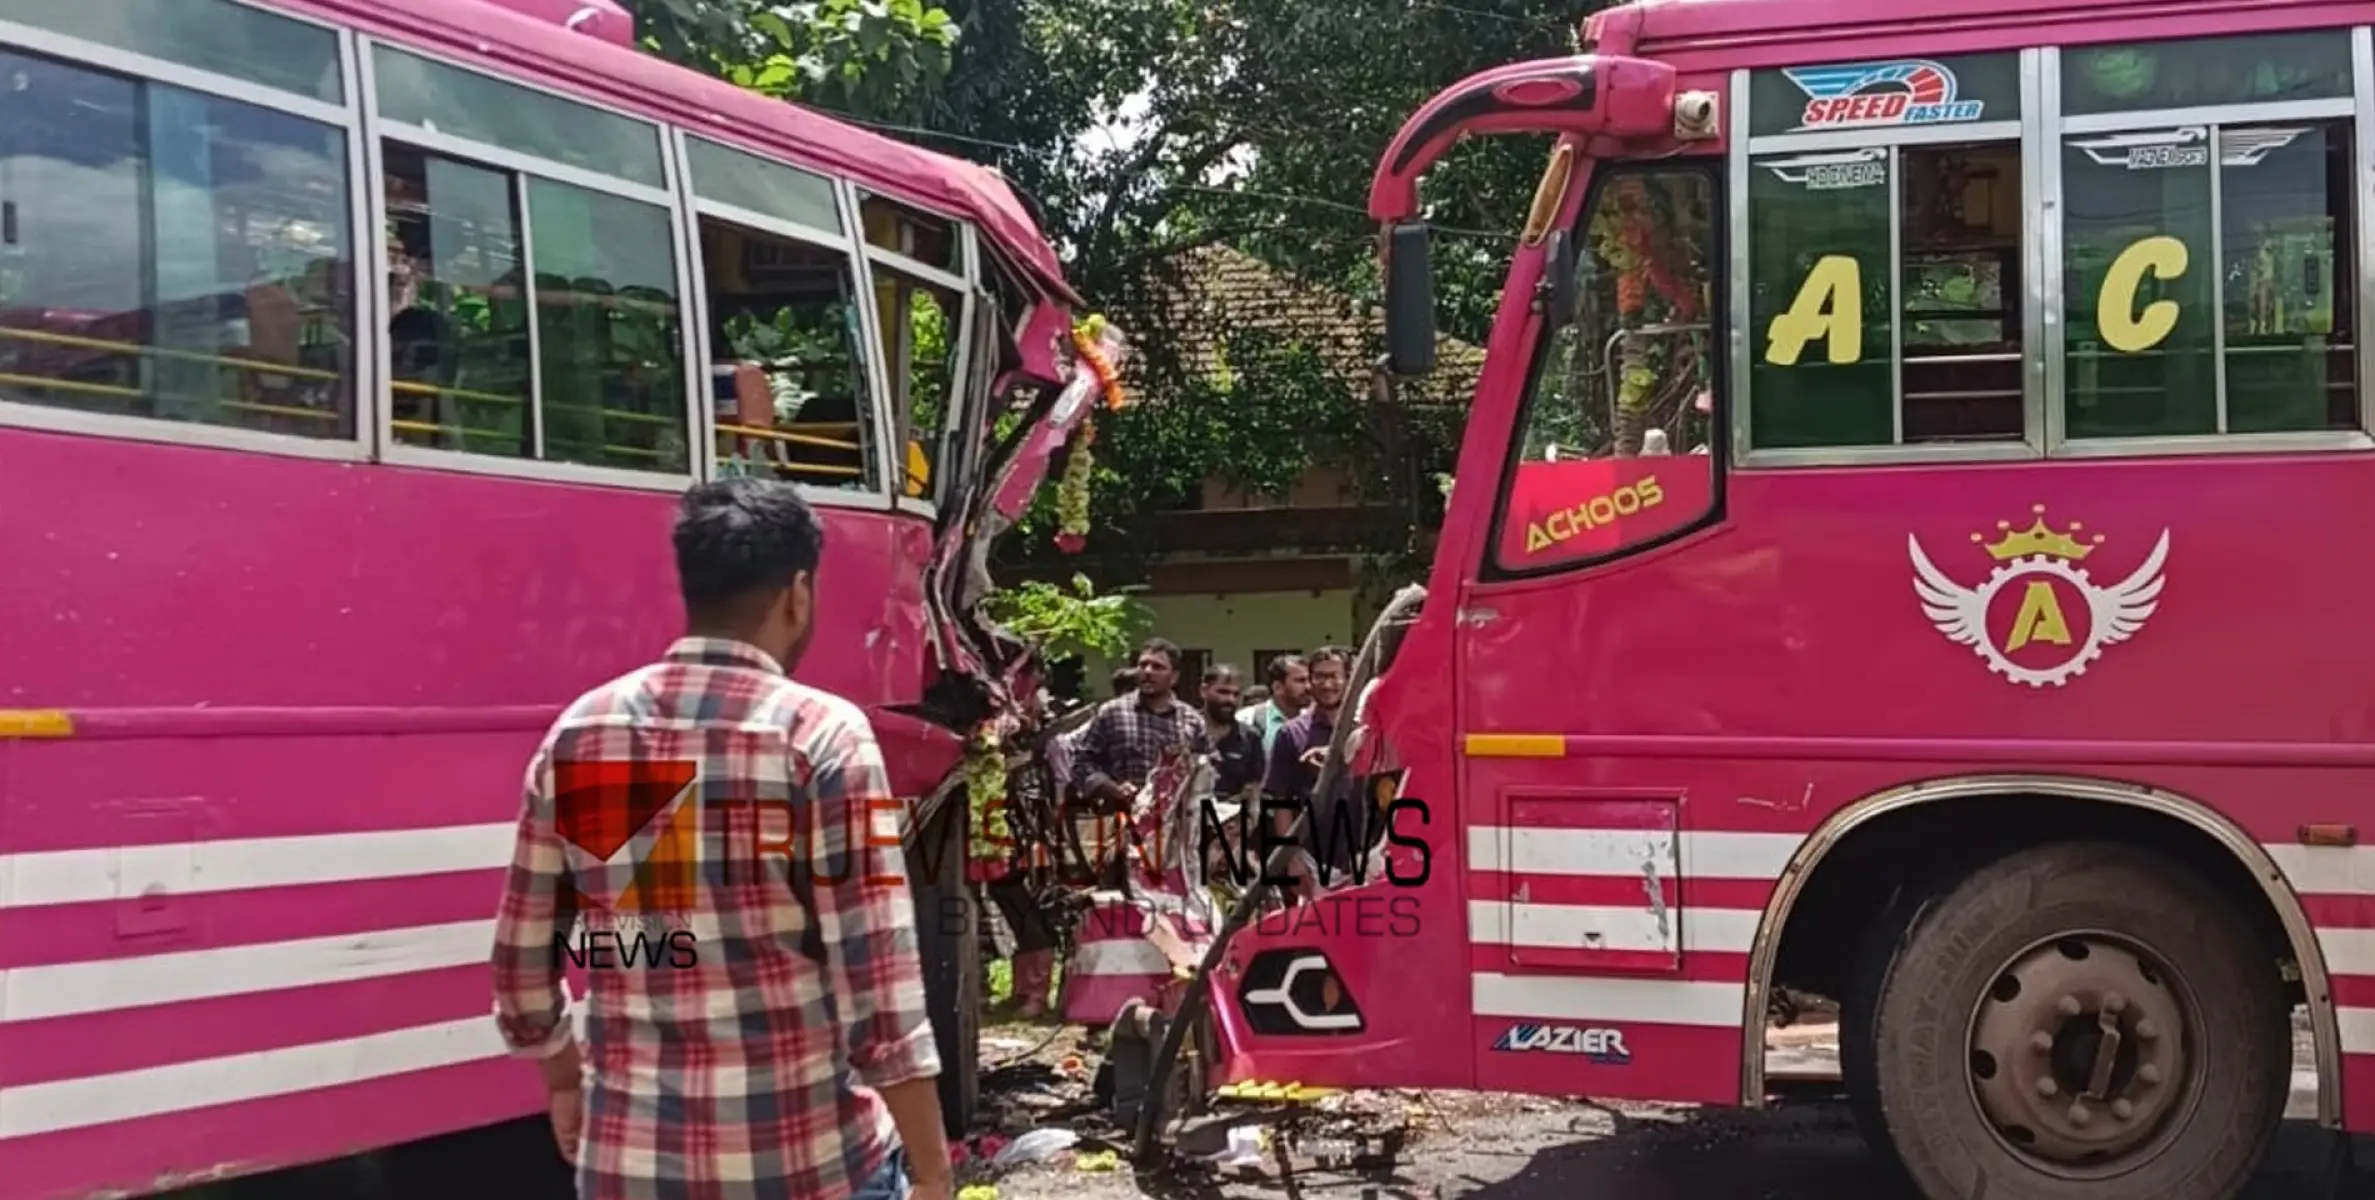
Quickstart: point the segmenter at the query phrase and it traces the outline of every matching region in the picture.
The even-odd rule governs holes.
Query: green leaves
[[[1121,659],[1152,622],[1153,612],[1127,595],[1131,588],[1100,595],[1086,575],[1074,574],[1068,588],[1036,580],[993,593],[984,603],[989,616],[1031,645],[1043,661],[1051,663],[1090,654],[1109,659]]]
[[[819,0],[809,3],[769,5],[752,0],[627,0],[651,49],[675,62],[715,73],[750,91],[872,120],[909,122],[927,115],[951,66],[960,28],[945,10],[914,0]]]

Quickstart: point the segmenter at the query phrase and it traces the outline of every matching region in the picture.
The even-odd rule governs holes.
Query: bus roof
[[[1665,0],[1640,0],[1587,17],[1586,35],[1603,40],[1619,22],[1639,21],[1635,53],[1659,58],[1721,54],[1728,66],[1759,66],[1804,59],[1810,51],[1853,56],[1863,52],[1840,43],[1909,37],[1932,42],[1931,53],[1949,53],[1991,46],[2079,43],[2345,26],[2375,19],[2375,0],[1980,0]],[[2140,34],[2138,21],[2154,21],[2148,34]]]
[[[371,0],[266,0],[272,4],[400,41],[427,42],[438,54],[544,84],[592,101],[856,180],[874,191],[977,223],[1009,263],[1050,294],[1077,305],[1053,249],[1007,182],[994,170],[867,131],[789,102],[773,100],[621,45],[518,11],[518,0],[501,5],[479,0],[409,0],[401,7]]]

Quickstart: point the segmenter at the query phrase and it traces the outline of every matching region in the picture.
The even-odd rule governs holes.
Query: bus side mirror
[[[1386,371],[1393,376],[1408,378],[1424,375],[1433,368],[1436,345],[1429,230],[1425,222],[1395,222],[1387,229],[1385,318]]]
[[[1578,284],[1578,265],[1570,243],[1568,230],[1553,230],[1545,240],[1545,263],[1537,293],[1544,317],[1544,333],[1562,328],[1574,320],[1577,312]]]

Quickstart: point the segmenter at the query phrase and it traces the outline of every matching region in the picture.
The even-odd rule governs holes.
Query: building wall
[[[1215,660],[1236,666],[1254,684],[1257,652],[1286,649],[1298,653],[1328,642],[1351,647],[1363,631],[1354,629],[1354,591],[1348,588],[1265,592],[1141,594],[1136,598],[1156,615],[1150,633],[1169,639],[1187,651],[1205,650]],[[1092,691],[1104,695],[1105,681],[1119,663],[1096,661],[1087,663],[1084,677]]]

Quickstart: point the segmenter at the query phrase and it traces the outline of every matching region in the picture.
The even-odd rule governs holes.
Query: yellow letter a
[[[1775,316],[1769,325],[1768,363],[1785,366],[1796,365],[1807,342],[1827,335],[1827,360],[1835,366],[1858,362],[1862,346],[1860,267],[1856,258],[1832,254],[1819,260],[1808,274],[1789,311]]]
[[[2022,603],[2015,616],[2005,652],[2016,651],[2033,640],[2043,642],[2066,645],[2072,640],[2051,585],[2041,579],[2027,583]]]

